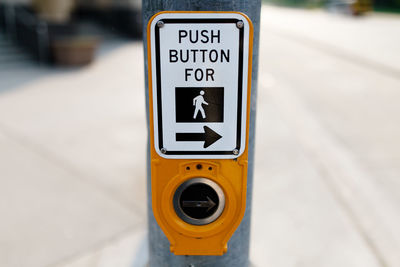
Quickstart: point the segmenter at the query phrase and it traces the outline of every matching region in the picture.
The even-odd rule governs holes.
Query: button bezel
[[[224,210],[225,206],[225,196],[223,191],[219,185],[213,181],[207,178],[201,177],[196,177],[198,178],[193,178],[186,181],[181,184],[177,189],[174,195],[173,199],[173,203],[174,209],[179,218],[188,224],[201,226],[202,225],[206,225],[211,223],[218,219]],[[216,193],[218,195],[219,201],[218,207],[214,213],[210,216],[206,218],[200,219],[193,218],[187,215],[182,209],[180,203],[180,199],[183,191],[194,184],[205,184],[211,187]]]

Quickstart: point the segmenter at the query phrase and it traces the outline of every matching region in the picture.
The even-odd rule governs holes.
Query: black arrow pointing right
[[[217,133],[210,128],[206,126],[204,126],[204,133],[176,133],[176,141],[204,141],[204,146],[202,147],[206,148],[208,147],[223,137]]]
[[[208,208],[207,211],[207,212],[211,209],[217,204],[214,202],[207,196],[207,201],[183,201],[183,207],[203,208]]]

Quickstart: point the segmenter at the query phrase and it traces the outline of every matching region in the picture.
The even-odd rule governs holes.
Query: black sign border
[[[244,38],[244,26],[239,29],[239,63],[238,70],[239,74],[238,81],[238,98],[237,121],[236,148],[240,152],[241,139],[242,113],[242,100],[243,82]],[[161,75],[160,52],[160,38],[159,33],[160,27],[155,23],[155,28],[156,66],[157,95],[157,104],[158,126],[158,138],[159,150],[161,151],[163,147],[162,111],[161,86]],[[169,23],[174,24],[184,24],[217,23],[232,23],[236,24],[240,19],[218,19],[214,18],[210,19],[203,18],[195,19],[196,18],[190,19],[182,18],[184,19],[160,19],[165,24]],[[184,151],[168,150],[162,154],[169,155],[234,155],[233,150],[225,151]]]

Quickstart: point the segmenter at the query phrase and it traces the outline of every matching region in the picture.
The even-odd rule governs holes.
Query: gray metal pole
[[[249,266],[249,248],[251,205],[252,196],[254,157],[255,131],[256,101],[257,93],[258,55],[261,0],[143,0],[142,10],[143,14],[143,32],[145,63],[145,82],[147,118],[147,127],[149,127],[149,122],[148,118],[149,110],[148,104],[149,100],[148,91],[147,62],[147,36],[146,29],[149,19],[156,13],[162,11],[176,11],[180,10],[185,11],[237,11],[242,12],[248,16],[252,21],[254,26],[254,36],[251,99],[249,150],[248,181],[246,211],[243,220],[230,240],[228,244],[228,252],[222,256],[175,256],[169,249],[169,242],[155,220],[152,209],[151,196],[151,178],[149,160],[149,143],[148,147],[147,163],[148,213],[149,249],[149,267],[243,267]]]

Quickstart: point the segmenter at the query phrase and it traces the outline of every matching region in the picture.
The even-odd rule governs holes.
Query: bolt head
[[[239,154],[239,150],[237,149],[235,149],[231,152],[235,155],[238,155]]]
[[[161,150],[161,153],[166,154],[167,150],[165,148],[161,148],[160,152]]]
[[[243,28],[244,24],[242,20],[238,21],[236,24],[237,28],[240,28],[238,29]]]
[[[160,19],[157,23],[157,25],[160,29],[161,28],[164,26],[164,22],[161,20]]]

